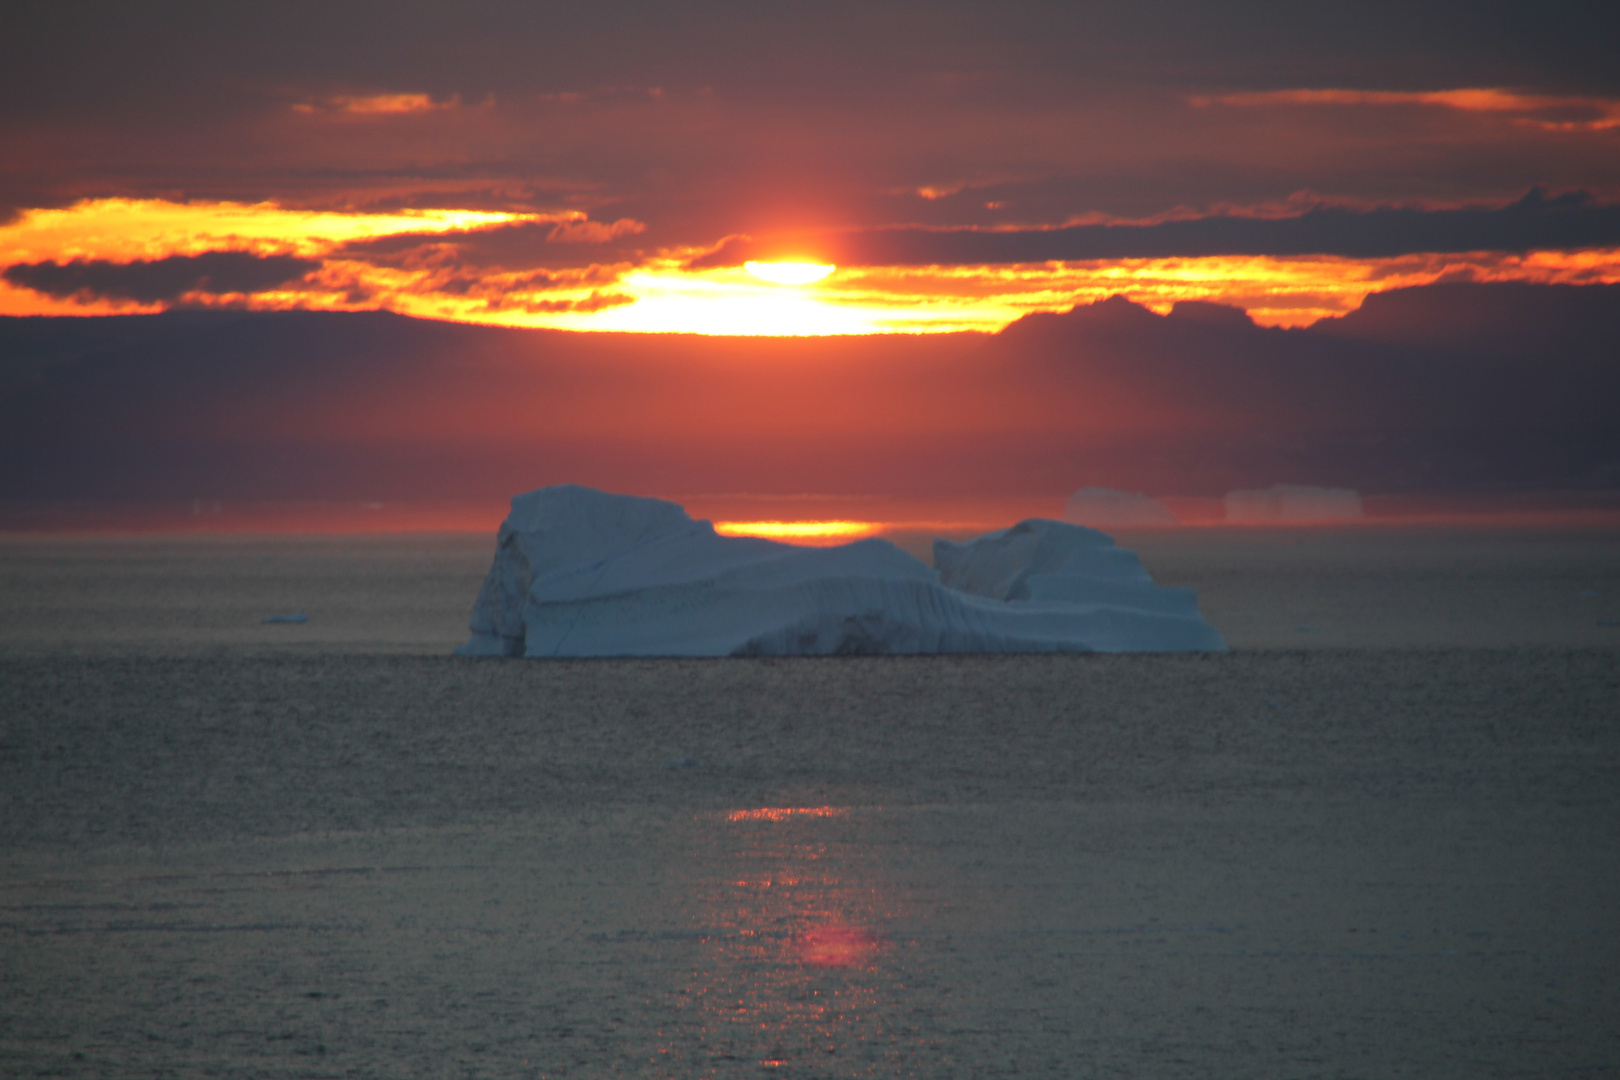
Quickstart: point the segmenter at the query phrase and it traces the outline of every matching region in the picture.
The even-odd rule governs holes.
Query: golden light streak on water
[[[882,946],[882,940],[869,930],[856,927],[829,926],[814,928],[793,938],[793,945],[801,963],[813,967],[863,967],[872,962]]]
[[[822,806],[813,807],[768,807],[753,809],[740,809],[731,811],[726,814],[726,820],[731,822],[750,821],[783,821],[796,817],[818,818],[829,817],[846,817],[849,813],[848,807]]]
[[[683,900],[702,945],[686,975],[665,998],[666,1021],[647,1051],[661,1075],[716,1076],[715,1061],[725,1059],[740,1068],[791,1068],[794,1075],[907,1076],[908,1056],[917,1046],[889,1028],[892,1012],[887,1006],[916,973],[916,948],[890,933],[893,927],[917,924],[910,897],[896,891],[881,861],[873,858],[870,831],[889,828],[880,807],[822,806],[747,807],[699,816]]]

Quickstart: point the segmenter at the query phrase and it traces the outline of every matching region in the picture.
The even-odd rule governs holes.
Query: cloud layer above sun
[[[602,248],[645,227],[629,218],[601,224],[583,216],[440,210],[368,214],[292,211],[276,206],[103,200],[24,214],[0,232],[0,313],[69,315],[154,312],[172,308],[373,310],[498,325],[575,329],[718,334],[843,334],[996,330],[1029,312],[1056,311],[1121,293],[1162,312],[1180,301],[1211,301],[1245,308],[1263,325],[1301,325],[1355,308],[1368,293],[1444,280],[1585,284],[1620,282],[1620,211],[1576,195],[1550,201],[1535,192],[1509,207],[1437,211],[1320,209],[1282,218],[1222,216],[1147,224],[1098,224],[1015,231],[897,229],[829,232],[807,245],[847,261],[843,265],[746,259],[792,248],[734,235],[707,251],[622,252],[615,262],[552,258],[554,245]]]
[[[185,307],[376,309],[463,321],[576,329],[786,334],[995,329],[1030,311],[1057,311],[1119,291],[1159,311],[1192,298],[1240,305],[1264,323],[1294,325],[1353,309],[1368,292],[1441,280],[1620,281],[1620,81],[1602,33],[1577,6],[1371,4],[1341,9],[1182,2],[1093,6],[879,3],[807,9],[717,3],[596,5],[579,11],[522,3],[175,4],[140,9],[17,0],[0,58],[0,314],[99,314]],[[746,262],[801,262],[838,268],[816,282],[777,282],[745,270]]]

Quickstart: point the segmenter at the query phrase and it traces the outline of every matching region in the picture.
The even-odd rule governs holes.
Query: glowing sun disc
[[[791,285],[808,284],[825,278],[837,268],[833,265],[802,262],[767,262],[747,261],[744,266],[748,273],[759,279],[776,284]]]

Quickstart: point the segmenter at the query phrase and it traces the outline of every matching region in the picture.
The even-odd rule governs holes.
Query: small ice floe
[[[309,621],[307,614],[301,612],[271,615],[262,620],[264,624],[303,624]]]
[[[666,762],[666,765],[671,768],[688,768],[697,766],[700,764],[699,760],[691,757],[680,757]]]

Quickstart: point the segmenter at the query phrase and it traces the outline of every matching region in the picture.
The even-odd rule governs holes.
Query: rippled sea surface
[[[1194,585],[1235,650],[1225,655],[720,661],[470,662],[449,657],[490,550],[466,539],[6,542],[0,560],[0,1074],[85,1076],[1190,1077],[1620,1075],[1620,666],[1620,555],[1605,537],[1316,535],[1145,539],[1139,549],[1162,582]]]

